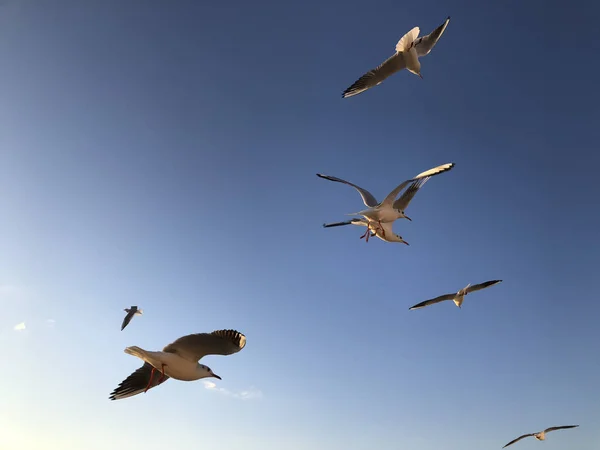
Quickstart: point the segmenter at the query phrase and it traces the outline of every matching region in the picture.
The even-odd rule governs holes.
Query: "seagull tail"
[[[139,347],[135,346],[131,346],[125,348],[124,352],[131,355],[135,356],[145,361],[147,360],[148,356],[147,352]]]

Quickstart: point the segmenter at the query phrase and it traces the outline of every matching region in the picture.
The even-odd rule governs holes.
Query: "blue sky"
[[[497,449],[518,435],[555,425],[579,424],[581,428],[551,434],[547,442],[521,441],[519,449],[598,449],[600,414],[599,303],[595,283],[599,263],[597,185],[600,91],[597,86],[598,4],[508,0],[494,4],[434,0],[427,2],[357,1],[258,2],[57,1],[7,0],[0,5],[0,340],[4,349],[0,390],[0,447],[50,450],[159,449],[195,446],[250,450]],[[202,360],[224,379],[209,390],[204,382],[169,382],[145,394],[111,403],[107,395],[141,363],[122,351],[129,344],[157,350],[181,335],[233,327],[247,335],[247,347],[237,355]],[[398,221],[393,227],[411,246],[359,240],[362,228],[322,229],[321,223],[343,220],[363,206],[355,190],[315,177],[318,171],[351,180],[382,198],[402,180],[445,162],[456,162],[454,170],[429,181],[406,211],[414,222]],[[424,80],[404,71],[357,97],[341,100],[341,91],[393,53],[397,40],[415,25],[426,35],[449,15],[453,18],[438,45],[421,61]],[[408,312],[411,304],[490,279],[505,282],[467,298],[461,310],[448,303]],[[119,332],[125,306],[138,305],[146,313]]]

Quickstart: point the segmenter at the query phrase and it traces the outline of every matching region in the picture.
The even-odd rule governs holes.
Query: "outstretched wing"
[[[354,184],[345,180],[332,176],[317,173],[318,177],[332,181],[341,183],[346,184],[355,188],[360,194],[364,204],[368,207],[373,207],[379,205],[376,199],[369,191]]]
[[[407,190],[403,193],[401,197],[393,203],[393,208],[403,211],[407,209],[408,205],[417,192],[431,177],[427,177],[416,180],[412,183]]]
[[[135,312],[136,310],[132,308],[129,311],[122,322],[121,331],[129,324],[135,314]]]
[[[218,330],[211,333],[203,333],[193,334],[181,337],[165,347],[163,351],[177,354],[183,358],[197,363],[201,358],[207,355],[229,355],[239,352],[246,344],[246,337],[241,333],[235,330]]]
[[[367,221],[363,219],[358,219],[356,218],[351,220],[342,222],[328,223],[323,224],[323,227],[327,228],[328,227],[335,227],[349,225],[351,224],[359,226],[367,226]]]
[[[489,281],[486,281],[486,282],[470,286],[466,289],[466,293],[470,293],[486,288],[502,282],[502,280],[493,280]]]
[[[138,369],[118,385],[110,395],[109,399],[113,400],[122,399],[136,395],[144,391],[149,383],[153,366],[146,362]],[[157,386],[167,380],[169,377],[165,375],[162,381],[159,382],[162,374],[155,370],[149,389]]]
[[[416,39],[414,45],[418,56],[422,57],[428,54],[436,44],[444,32],[449,22],[450,18],[449,16],[444,22],[429,34],[420,38]]]
[[[451,300],[455,297],[456,293],[451,293],[453,294],[448,294],[437,297],[436,298],[424,301],[409,308],[409,310],[412,310],[421,308],[447,300]]]
[[[515,439],[504,446],[502,447],[504,448],[509,446],[524,438],[536,435],[534,434],[525,434]]]
[[[547,433],[551,431],[553,431],[561,429],[566,429],[578,427],[578,425],[571,425],[569,426],[560,426],[547,428],[544,432]]]
[[[407,67],[402,53],[395,53],[374,69],[370,70],[364,74],[342,93],[343,98],[354,96],[382,83],[387,78],[393,74]]]

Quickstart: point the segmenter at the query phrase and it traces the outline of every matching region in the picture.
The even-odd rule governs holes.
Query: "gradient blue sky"
[[[580,429],[551,434],[547,442],[521,441],[518,449],[597,449],[600,445],[600,358],[598,354],[600,303],[595,282],[600,261],[597,171],[600,115],[598,5],[593,2],[508,1],[491,3],[431,0],[426,2],[340,0],[292,2],[106,1],[6,1],[0,5],[0,340],[3,350],[0,390],[0,448],[71,450],[206,448],[253,450],[494,449],[519,435],[555,425],[580,424]],[[111,403],[107,395],[141,363],[122,351],[128,344],[156,350],[183,334],[234,327],[247,335],[247,347],[237,355],[204,359],[224,380],[213,380],[220,390],[172,380],[147,394]],[[323,222],[344,220],[363,205],[352,188],[316,178],[317,171],[352,180],[382,198],[403,179],[445,162],[456,162],[453,171],[430,180],[407,210],[414,222],[399,221],[393,226],[411,245],[359,240],[360,228],[322,229]],[[435,49],[421,61],[424,80],[404,71],[358,97],[341,100],[341,91],[393,53],[397,40],[415,25],[426,35],[451,15],[451,22]],[[466,299],[461,311],[450,303],[408,312],[414,303],[496,277],[505,282]],[[146,312],[120,333],[123,308],[134,303]]]

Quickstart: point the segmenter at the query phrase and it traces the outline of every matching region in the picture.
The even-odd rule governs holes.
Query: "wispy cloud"
[[[25,330],[26,328],[25,322],[21,322],[13,327],[14,330],[18,332],[21,331]]]
[[[203,380],[204,385],[206,389],[213,391],[218,392],[224,395],[244,400],[262,398],[263,395],[261,390],[251,387],[249,389],[240,391],[238,392],[234,392],[224,388],[218,387],[213,381]]]

